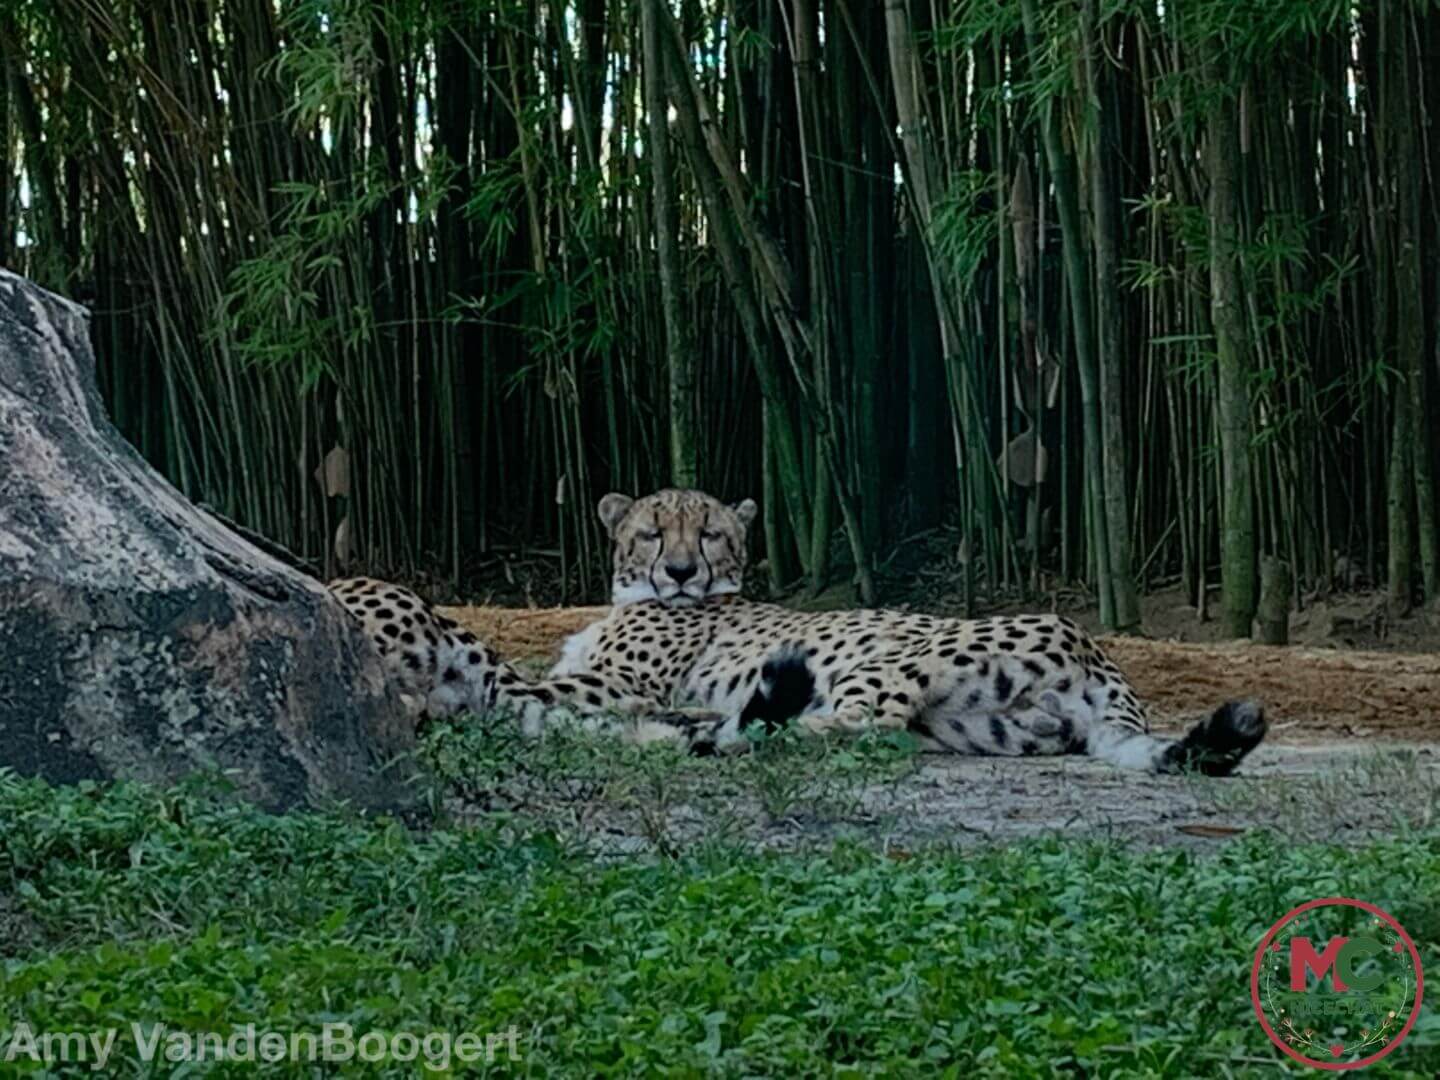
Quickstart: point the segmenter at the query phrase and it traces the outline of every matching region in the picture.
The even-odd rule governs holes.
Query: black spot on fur
[[[1062,717],[1058,719],[1060,725],[1058,735],[1065,752],[1071,754],[1083,753],[1085,749],[1084,739],[1076,737],[1073,721],[1066,717]]]
[[[992,751],[988,748],[972,739],[967,730],[964,722],[958,719],[951,719],[950,727],[960,741],[962,751],[976,756],[993,756]]]
[[[1008,744],[1008,736],[1006,731],[1004,722],[997,716],[990,716],[990,728],[992,737],[997,748],[1004,749]]]
[[[789,720],[803,712],[816,690],[815,679],[803,655],[788,654],[767,662],[762,669],[765,685],[754,692],[740,717],[740,729],[744,730],[753,723],[761,723],[767,732],[778,730]]]

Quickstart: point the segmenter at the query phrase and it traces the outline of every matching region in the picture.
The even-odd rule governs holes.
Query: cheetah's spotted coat
[[[638,500],[612,494],[600,502],[600,514],[615,543],[612,612],[570,639],[547,679],[529,681],[471,634],[435,614],[408,590],[364,578],[334,583],[333,592],[365,625],[415,709],[429,715],[511,711],[530,735],[566,717],[640,741],[678,739],[697,754],[742,749],[749,726],[792,723],[809,733],[853,732],[873,727],[910,730],[926,749],[988,755],[1088,754],[1114,764],[1163,772],[1192,768],[1227,775],[1265,735],[1264,709],[1256,702],[1227,702],[1178,741],[1149,735],[1149,716],[1122,674],[1077,625],[1060,615],[1030,615],[963,620],[881,610],[805,613],[737,598],[744,569],[746,532],[756,512],[749,499],[732,508],[701,492],[669,490]]]

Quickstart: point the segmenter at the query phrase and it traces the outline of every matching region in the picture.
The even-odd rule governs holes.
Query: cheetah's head
[[[747,530],[757,513],[755,501],[748,499],[732,506],[698,490],[667,489],[639,499],[616,493],[606,495],[599,502],[599,515],[614,543],[612,602],[617,605],[656,599],[665,606],[689,606],[711,597],[739,592],[745,567]]]

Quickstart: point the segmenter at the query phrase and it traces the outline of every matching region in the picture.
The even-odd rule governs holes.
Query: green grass
[[[1252,951],[1268,924],[1298,902],[1339,892],[1389,909],[1415,936],[1428,969],[1440,971],[1440,838],[1412,835],[1358,848],[1287,845],[1257,833],[1208,855],[1051,840],[967,852],[923,851],[892,857],[858,845],[779,856],[718,843],[689,846],[680,856],[595,861],[547,833],[485,826],[410,833],[397,825],[319,814],[270,817],[193,794],[128,785],[58,789],[0,774],[0,1058],[11,1026],[23,1019],[36,1033],[119,1027],[119,1073],[143,1074],[128,1033],[132,1020],[198,1030],[320,1031],[325,1023],[348,1023],[357,1031],[518,1032],[518,1062],[500,1046],[492,1072],[533,1075],[1274,1075],[1283,1063],[1251,1015],[1247,985]],[[1429,1006],[1406,1044],[1367,1075],[1432,1075],[1440,1068],[1440,1024]],[[389,1061],[363,1071],[411,1076],[418,1066]]]
[[[492,823],[501,819],[522,830],[551,829],[563,842],[593,853],[616,850],[619,835],[631,839],[623,848],[674,856],[699,844],[728,843],[753,846],[768,834],[783,833],[788,840],[809,839],[824,827],[861,820],[874,826],[874,807],[862,807],[865,792],[895,786],[917,769],[916,741],[905,732],[871,732],[852,739],[823,741],[788,732],[753,737],[751,752],[741,755],[704,758],[688,755],[674,745],[633,746],[611,737],[557,729],[538,741],[521,736],[515,727],[464,725],[434,727],[424,741],[422,753],[427,772],[437,780],[439,796],[458,796],[462,809],[483,808]]]

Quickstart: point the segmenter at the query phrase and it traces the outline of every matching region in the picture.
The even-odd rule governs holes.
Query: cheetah
[[[751,744],[750,731],[789,727],[820,736],[877,729],[908,730],[926,751],[1005,756],[1085,754],[1118,767],[1164,773],[1188,770],[1228,776],[1263,738],[1267,727],[1264,706],[1255,700],[1227,701],[1177,740],[1150,733],[1150,715],[1118,668],[1073,621],[1053,613],[966,619],[874,609],[806,613],[741,598],[748,534],[758,512],[753,499],[730,505],[696,489],[666,489],[640,499],[609,493],[599,503],[599,516],[613,543],[612,608],[608,615],[568,639],[547,677],[530,681],[473,635],[434,613],[409,591],[363,578],[337,582],[332,591],[364,623],[413,705],[428,717],[499,711],[516,717],[527,735],[567,720],[639,742],[674,741],[696,754],[740,752]]]
[[[386,581],[365,577],[352,577],[329,583],[328,590],[361,625],[382,659],[387,673],[408,712],[417,720],[458,711],[445,705],[447,694],[437,694],[436,680],[457,680],[461,671],[465,672],[467,695],[463,704],[478,711],[484,709],[503,664],[498,654],[452,620],[438,614],[414,592]]]

